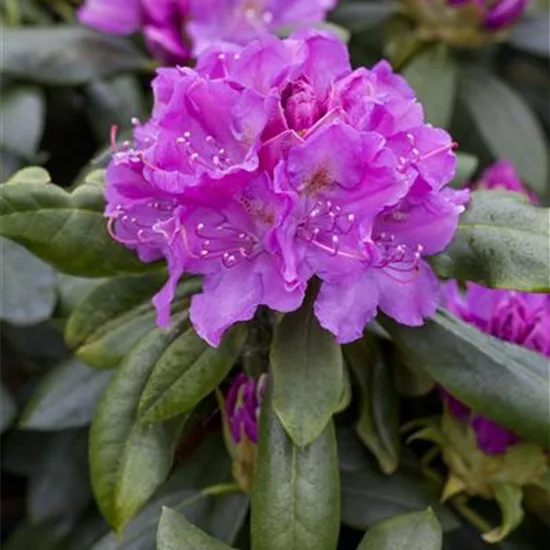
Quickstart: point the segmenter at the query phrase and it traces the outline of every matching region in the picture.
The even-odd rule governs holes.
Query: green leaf
[[[16,325],[31,325],[44,321],[50,317],[54,309],[56,298],[56,283],[55,272],[51,267],[34,256],[21,246],[6,239],[0,238],[0,251],[1,255],[0,278],[2,280],[0,306],[0,319]]]
[[[252,546],[254,550],[334,550],[337,543],[340,524],[340,500],[337,450],[333,422],[329,422],[317,439],[304,448],[298,447],[290,440],[273,408],[271,384],[268,385],[262,404],[259,449],[256,478],[252,493],[251,524]]]
[[[523,99],[503,82],[482,68],[468,66],[461,71],[459,81],[459,94],[470,111],[479,132],[495,158],[506,158],[514,164],[520,176],[537,191],[543,193],[546,189],[548,174],[548,160],[544,134],[539,122]]]
[[[160,421],[185,412],[192,408],[217,387],[233,366],[239,355],[247,337],[247,326],[241,323],[229,330],[218,348],[212,348],[190,328],[170,344],[158,359],[142,393],[139,404],[139,416],[146,421]]]
[[[92,366],[100,368],[115,368],[135,344],[156,326],[156,313],[151,302],[152,297],[158,292],[165,280],[166,275],[161,271],[148,274],[112,278],[94,288],[75,306],[70,315],[65,330],[65,337],[68,344],[79,358]],[[187,304],[185,298],[200,287],[197,280],[189,280],[180,285],[177,291],[177,300],[173,311],[178,311]]]
[[[359,545],[358,550],[441,550],[443,541],[441,527],[432,509],[421,512],[414,512],[387,519],[373,526],[367,533]]]
[[[17,408],[14,400],[8,390],[4,386],[3,384],[0,384],[0,433],[3,433],[6,429],[10,427],[17,413]]]
[[[0,234],[26,247],[34,254],[63,272],[74,275],[98,277],[137,273],[157,268],[155,264],[147,264],[140,262],[132,252],[116,242],[108,235],[105,226],[103,190],[99,185],[85,183],[69,193],[55,185],[32,181],[9,182],[0,187]]]
[[[359,385],[360,395],[359,407],[360,415],[355,428],[360,439],[371,451],[377,459],[381,470],[388,475],[392,473],[398,468],[400,451],[399,428],[399,401],[391,377],[391,369],[384,361],[377,342],[376,338],[369,334],[362,339],[343,347],[344,354]]]
[[[163,506],[171,507],[176,511],[184,514],[189,521],[213,537],[229,544],[233,544],[240,530],[248,512],[248,497],[240,492],[218,496],[211,496],[205,491],[208,487],[228,481],[231,477],[231,464],[221,437],[207,437],[196,451],[185,459],[182,464],[156,493],[152,499],[134,519],[129,522],[122,538],[111,532],[96,543],[91,550],[151,550],[154,546],[157,527]]]
[[[23,168],[14,174],[6,183],[14,184],[27,183],[46,184],[52,182],[49,174],[44,168],[36,166],[31,166],[29,167]]]
[[[92,485],[97,503],[107,522],[119,532],[167,477],[173,462],[174,447],[180,434],[184,419],[176,418],[167,423],[149,424],[137,422],[137,406],[140,396],[154,366],[165,350],[186,329],[186,322],[181,320],[169,331],[155,329],[139,343],[125,359],[116,373],[103,396],[93,421],[90,436],[90,461]]]
[[[230,550],[231,547],[222,542],[215,539],[208,535],[188,521],[185,517],[169,508],[164,507],[161,514],[156,538],[157,542],[157,550]]]
[[[520,49],[536,55],[549,57],[550,53],[550,44],[548,38],[550,34],[550,21],[547,13],[539,12],[538,14],[528,18],[524,18],[513,27],[509,40],[512,45]]]
[[[501,541],[520,525],[524,517],[523,507],[522,509],[523,490],[521,486],[509,483],[498,483],[493,485],[496,500],[502,513],[502,526],[482,535],[483,539],[487,542],[493,544]]]
[[[74,359],[70,359],[50,370],[40,382],[32,398],[26,407],[19,423],[19,428],[38,430],[61,430],[90,424],[101,394],[111,378],[112,372],[96,371]]]
[[[550,238],[550,227],[549,223],[550,209],[531,205],[524,201],[515,193],[500,191],[478,191],[471,194],[471,199],[466,211],[461,217],[454,240],[444,253],[432,258],[433,266],[441,277],[476,282],[488,287],[495,288],[513,289],[530,292],[546,292],[550,291],[548,243]]]
[[[68,275],[58,272],[57,275],[57,282],[58,302],[56,312],[61,318],[68,318],[77,304],[90,292],[96,287],[104,283],[108,279],[104,278],[87,278]]]
[[[475,156],[469,153],[459,152],[457,155],[457,167],[454,179],[451,183],[452,187],[459,188],[463,187],[466,183],[470,182],[476,171],[479,164],[479,159]]]
[[[32,547],[32,550],[59,550],[60,546],[61,538],[54,525],[50,523],[36,524],[27,520],[20,522],[17,527],[7,540],[2,544],[3,550],[28,550]]]
[[[338,433],[338,449],[341,471],[342,493],[342,522],[356,529],[364,530],[381,520],[400,514],[430,507],[434,509],[439,519],[447,531],[457,527],[457,519],[447,506],[439,502],[441,487],[432,486],[424,475],[419,459],[410,453],[404,452],[398,469],[390,476],[382,473],[374,459],[359,442],[351,430],[339,428]]]
[[[342,353],[332,334],[321,327],[314,314],[310,295],[299,310],[286,315],[275,329],[270,355],[270,360],[274,386],[274,408],[291,439],[298,445],[303,447],[309,444],[321,434],[333,415],[341,406],[346,384]]]
[[[383,24],[388,17],[397,10],[397,2],[385,0],[366,3],[352,2],[354,3],[344,3],[338,6],[330,16],[330,20],[346,28],[353,33],[358,33]]]
[[[380,319],[397,345],[408,357],[410,361],[429,374],[450,393],[477,412],[486,416],[531,441],[537,442],[545,448],[550,447],[550,419],[548,415],[550,399],[547,389],[549,366],[545,357],[529,350],[500,340],[481,332],[473,326],[465,323],[442,310],[420,327],[413,328],[398,324],[387,318]]]
[[[56,25],[44,27],[34,26],[30,28],[20,27],[14,28],[6,27],[2,29],[4,44],[2,70],[7,75],[46,84],[65,85],[81,84],[101,79],[110,75],[134,71],[143,71],[150,67],[150,62],[126,39],[108,34],[95,32],[83,26]]]
[[[26,85],[2,89],[2,100],[0,104],[0,117],[2,121],[2,131],[0,135],[0,148],[29,161],[36,155],[43,129],[45,110],[45,101],[42,89]]]
[[[88,477],[87,452],[87,430],[66,430],[54,434],[40,452],[40,457],[36,469],[30,477],[28,489],[28,512],[31,519],[34,523],[49,521],[56,522],[58,530],[65,534],[70,531],[85,508],[90,504],[92,497]]]
[[[424,109],[426,120],[436,126],[445,128],[449,125],[453,111],[456,91],[458,70],[453,58],[449,56],[448,49],[441,45],[428,47],[415,56],[403,71],[403,75],[414,90]]]

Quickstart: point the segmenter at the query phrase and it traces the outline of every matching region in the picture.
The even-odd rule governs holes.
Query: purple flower
[[[225,416],[231,436],[235,445],[239,445],[245,436],[251,443],[258,444],[258,435],[260,407],[265,389],[266,380],[266,376],[262,375],[258,381],[248,377],[242,372],[233,382],[225,401]]]
[[[80,22],[108,33],[120,34],[143,33],[151,53],[162,62],[170,64],[182,63],[188,60],[192,54],[196,56],[212,45],[224,43],[246,44],[266,32],[275,32],[288,28],[297,28],[315,24],[324,20],[327,12],[335,6],[337,0],[87,0],[77,13]]]
[[[484,28],[489,31],[495,31],[503,29],[512,25],[518,21],[527,7],[529,0],[448,0],[448,3],[453,6],[475,6],[479,13]]]
[[[104,32],[115,34],[129,34],[139,31],[143,33],[149,48],[153,55],[163,62],[171,64],[186,61],[190,56],[190,51],[183,32],[185,22],[189,15],[189,8],[190,0],[86,0],[83,6],[78,10],[77,15],[80,22]]]
[[[447,308],[463,320],[475,326],[480,330],[502,340],[522,346],[550,357],[550,295],[535,294],[506,290],[489,289],[474,283],[467,283],[466,291],[462,293],[455,281],[450,281],[444,285],[444,299]],[[442,389],[443,397],[453,415],[460,420],[470,423],[476,434],[479,447],[488,454],[497,454],[505,452],[507,448],[521,440],[518,436],[487,418],[476,414]],[[500,161],[485,171],[474,187],[485,189],[501,189],[528,194],[535,203],[537,198],[529,192],[518,177],[513,166],[505,161]]]
[[[160,69],[153,86],[155,103],[150,121],[136,125],[135,144],[117,152],[107,172],[107,213],[111,234],[147,261],[166,257],[170,273],[168,283],[154,299],[161,325],[167,325],[175,285],[184,273],[203,275],[203,292],[192,299],[190,317],[199,335],[216,347],[224,331],[234,323],[251,319],[260,304],[283,313],[299,308],[309,280],[316,276],[323,282],[314,309],[322,325],[335,334],[339,343],[358,339],[379,308],[403,324],[419,325],[436,310],[439,283],[423,257],[443,250],[451,240],[469,192],[445,188],[456,170],[453,143],[446,132],[424,123],[422,109],[408,84],[383,61],[371,69],[352,71],[345,46],[331,35],[311,31],[299,33],[284,41],[267,35],[243,48],[233,45],[209,49],[199,58],[196,68]]]

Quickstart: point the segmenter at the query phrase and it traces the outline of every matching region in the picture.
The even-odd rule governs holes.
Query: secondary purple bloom
[[[80,22],[104,32],[115,34],[130,34],[138,31],[142,32],[152,54],[160,60],[169,64],[185,61],[190,57],[190,50],[184,34],[184,28],[186,20],[189,16],[190,0],[86,0],[84,4],[78,11],[77,15]]]
[[[522,15],[530,0],[448,0],[449,4],[455,6],[475,6],[478,10],[483,27],[487,30],[492,31],[500,30],[514,24]]]
[[[371,69],[352,71],[345,46],[331,35],[310,31],[282,40],[266,35],[244,48],[233,45],[210,49],[199,58],[196,69],[160,69],[154,84],[155,103],[151,120],[136,127],[135,145],[116,153],[107,172],[107,215],[112,236],[135,250],[145,262],[165,256],[171,274],[167,284],[154,300],[162,326],[167,324],[176,283],[185,272],[204,276],[203,292],[191,300],[191,319],[198,333],[212,345],[218,345],[223,332],[234,323],[251,319],[260,304],[284,313],[299,308],[309,280],[316,276],[323,282],[314,309],[322,325],[335,334],[339,343],[358,339],[379,308],[403,324],[418,325],[436,309],[439,283],[423,257],[443,250],[451,240],[469,192],[445,188],[456,170],[452,143],[448,133],[424,123],[422,109],[408,84],[383,61]]]
[[[130,34],[138,31],[142,32],[153,55],[163,62],[170,64],[180,63],[189,59],[192,54],[196,56],[212,45],[226,42],[244,45],[265,33],[274,33],[287,28],[297,28],[313,25],[324,20],[328,11],[334,7],[338,0],[86,0],[78,12],[78,19],[85,24],[105,32],[117,34]]]
[[[261,403],[265,389],[266,379],[265,374],[257,381],[241,373],[234,381],[227,395],[225,402],[225,415],[232,438],[235,445],[239,445],[245,436],[250,443],[258,444],[259,428],[259,419]]]
[[[467,283],[466,291],[462,292],[455,281],[444,284],[444,296],[446,307],[457,316],[481,330],[498,338],[527,348],[550,357],[550,296],[545,294],[536,294],[505,290],[489,289],[473,283]],[[476,434],[479,447],[488,454],[497,454],[505,452],[509,447],[520,441],[519,437],[509,430],[498,425],[491,420],[475,413],[446,392],[441,392],[455,418],[470,423]],[[536,199],[525,187],[517,175],[513,166],[505,161],[500,161],[485,171],[474,187],[486,189],[501,189],[528,194],[535,203]]]

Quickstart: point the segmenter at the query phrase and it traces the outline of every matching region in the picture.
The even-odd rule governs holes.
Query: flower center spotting
[[[298,132],[302,132],[308,129],[312,126],[321,118],[324,113],[322,108],[310,83],[303,78],[293,82],[289,83],[283,91],[281,100],[288,126],[292,129]]]

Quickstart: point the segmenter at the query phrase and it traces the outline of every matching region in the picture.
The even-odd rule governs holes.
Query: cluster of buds
[[[233,462],[233,475],[240,489],[246,493],[250,492],[255,475],[257,452],[257,447],[259,436],[259,419],[261,404],[267,380],[267,375],[263,374],[256,380],[241,373],[233,382],[225,398],[218,392],[218,398],[222,415],[225,442]]]
[[[418,22],[420,38],[428,40],[440,40],[461,47],[478,47],[486,43],[500,40],[505,35],[507,30],[516,23],[523,14],[530,0],[403,0],[404,12]]]

